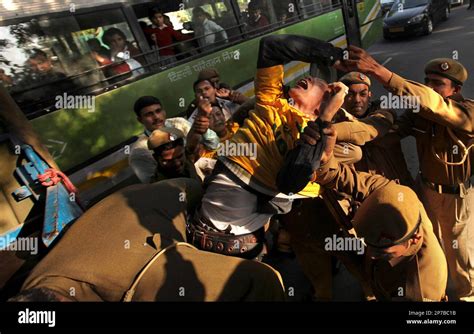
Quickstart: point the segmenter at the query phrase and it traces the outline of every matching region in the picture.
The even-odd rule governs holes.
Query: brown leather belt
[[[423,177],[421,177],[422,180],[425,185],[429,188],[441,194],[441,193],[456,194],[460,195],[460,185],[463,184],[466,189],[471,187],[472,183],[470,179],[467,180],[460,184],[450,185],[443,185],[434,183],[429,181]]]
[[[230,233],[229,230],[223,231],[216,229],[211,222],[201,216],[196,214],[193,220],[187,224],[187,241],[199,249],[220,254],[245,258],[248,259],[253,259],[259,256],[262,251],[265,239],[263,227],[254,232],[240,235],[235,235]]]

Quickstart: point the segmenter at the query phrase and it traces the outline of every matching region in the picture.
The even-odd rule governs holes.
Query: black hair
[[[106,31],[105,31],[102,37],[104,43],[110,46],[110,39],[113,37],[111,36],[117,35],[121,36],[124,40],[127,40],[126,36],[123,31],[117,28],[110,28]]]
[[[153,22],[152,19],[157,14],[163,14],[161,15],[165,16],[165,14],[163,10],[159,8],[150,8],[148,12],[148,16],[149,20]]]
[[[212,87],[217,88],[216,85],[217,84],[213,82],[209,79],[197,79],[193,84],[193,89],[195,93],[196,91],[196,86],[200,83],[205,81],[209,82]]]
[[[156,104],[162,105],[161,101],[157,98],[152,96],[143,96],[136,100],[136,101],[134,105],[134,111],[138,118],[139,116],[140,118],[140,113],[142,109],[148,106]]]

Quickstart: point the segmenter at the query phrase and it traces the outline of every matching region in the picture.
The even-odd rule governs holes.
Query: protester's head
[[[437,58],[428,62],[425,66],[425,84],[434,90],[444,98],[459,94],[461,93],[462,86],[468,77],[468,73],[465,67],[459,62],[450,58]]]
[[[409,188],[398,184],[392,181],[385,186],[374,191],[363,203],[358,210],[353,220],[353,225],[358,237],[363,239],[367,247],[366,251],[368,256],[374,259],[379,259],[388,261],[397,259],[403,256],[409,256],[413,255],[420,249],[422,241],[422,218],[421,211],[422,207],[416,194]]]
[[[208,99],[211,104],[216,103],[216,94],[217,90],[215,84],[210,81],[211,80],[206,79],[202,80],[198,79],[194,84],[193,86],[195,94],[196,99],[198,100],[202,97]]]
[[[195,7],[193,10],[193,21],[199,24],[203,24],[205,20],[206,20],[208,16],[206,12],[200,7]]]
[[[149,17],[150,21],[155,25],[160,27],[167,23],[165,23],[165,16],[163,10],[156,8],[152,8],[149,12]]]
[[[248,5],[248,9],[249,17],[251,21],[255,21],[261,16],[262,10],[261,5],[256,1],[251,1]]]
[[[158,98],[151,96],[142,96],[135,102],[134,107],[134,111],[137,117],[137,119],[145,128],[147,130],[151,132],[160,128],[163,127],[166,120],[166,112]]]
[[[39,49],[35,48],[36,49],[33,49],[28,52],[28,57],[29,55],[27,62],[28,66],[35,72],[40,73],[45,73],[49,72],[53,70],[53,66],[51,61],[47,54],[43,51]]]
[[[178,175],[182,174],[184,170],[185,158],[184,135],[181,131],[175,128],[167,127],[163,127],[163,128],[153,131],[148,140],[148,148],[154,152],[153,155],[158,164],[161,171],[169,175]]]
[[[117,28],[111,28],[104,32],[103,37],[102,37],[105,44],[110,47],[110,49],[114,52],[119,52],[124,50],[126,46],[127,42],[127,39],[123,31]]]
[[[212,106],[212,111],[209,117],[209,128],[215,132],[219,137],[223,137],[225,136],[227,132],[226,123],[226,119],[224,114],[222,110],[219,106]]]
[[[355,117],[363,117],[365,114],[369,106],[371,95],[370,86],[371,88],[371,82],[369,78],[364,74],[359,72],[350,72],[340,78],[339,82],[340,81],[350,88],[347,96],[342,107]]]
[[[293,100],[294,105],[299,106],[300,109],[311,110],[311,112],[317,116],[319,115],[320,109],[322,104],[325,100],[329,99],[329,91],[328,84],[324,80],[314,77],[306,77],[298,81],[295,86],[289,89],[288,93],[289,97]]]

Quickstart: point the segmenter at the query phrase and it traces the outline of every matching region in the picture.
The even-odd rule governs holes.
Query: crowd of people
[[[216,69],[202,70],[193,84],[195,99],[188,108],[187,117],[167,118],[166,107],[156,96],[143,96],[134,103],[133,111],[145,130],[132,147],[128,163],[142,184],[119,191],[88,210],[70,229],[49,254],[35,267],[15,300],[139,301],[162,300],[285,300],[285,293],[279,273],[264,263],[270,246],[266,239],[271,224],[278,220],[281,240],[285,240],[312,284],[315,300],[332,300],[332,258],[336,257],[360,283],[366,300],[447,301],[448,276],[454,287],[453,300],[472,301],[474,297],[473,241],[469,238],[473,228],[473,190],[471,182],[471,144],[474,137],[474,101],[463,97],[460,91],[469,74],[461,62],[448,58],[433,59],[426,64],[424,84],[407,80],[377,62],[363,49],[351,46],[348,59],[343,59],[343,50],[313,38],[293,35],[276,35],[261,38],[255,81],[255,98],[248,98],[222,82]],[[293,60],[326,64],[344,73],[337,82],[329,83],[314,77],[305,77],[288,89],[283,87],[284,64]],[[374,80],[382,84],[390,94],[400,97],[413,96],[419,104],[416,112],[409,108],[400,114],[372,98],[371,87]],[[420,168],[416,181],[409,172],[399,142],[408,135],[416,139]],[[150,40],[165,40],[159,34],[175,34],[165,22],[162,12],[154,12]],[[120,35],[110,32],[107,41],[116,56],[125,49],[133,50]],[[338,248],[328,245],[328,239],[350,241],[345,244],[363,246]],[[195,11],[204,25],[214,26],[202,12]],[[254,22],[262,20],[257,8],[253,15]],[[223,145],[235,148],[234,152],[220,150]]]

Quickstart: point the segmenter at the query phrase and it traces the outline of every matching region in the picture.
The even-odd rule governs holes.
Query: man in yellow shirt
[[[329,65],[342,58],[342,50],[331,45],[313,38],[291,35],[267,36],[261,39],[255,84],[256,106],[243,125],[231,139],[229,145],[234,145],[235,151],[232,155],[220,156],[213,174],[207,183],[207,187],[201,207],[189,228],[188,235],[189,240],[202,249],[223,254],[253,258],[259,254],[263,244],[263,226],[268,222],[272,215],[290,212],[293,197],[280,194],[276,180],[287,153],[294,148],[295,144],[308,121],[317,119],[323,105],[325,109],[338,110],[342,104],[347,90],[340,83],[329,85],[319,78],[307,77],[299,81],[289,92],[289,100],[283,96],[283,64],[288,61],[295,60],[310,62],[317,60]],[[299,196],[314,197],[319,196],[319,186],[311,181]]]

